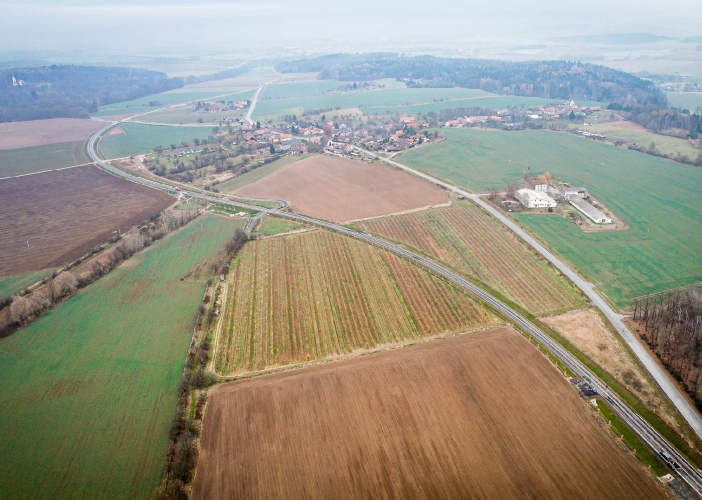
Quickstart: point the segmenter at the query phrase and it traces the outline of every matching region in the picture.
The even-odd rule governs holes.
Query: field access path
[[[702,496],[702,473],[698,470],[672,445],[635,411],[572,354],[539,328],[513,309],[481,288],[433,261],[363,231],[354,230],[338,224],[282,210],[286,205],[279,202],[279,207],[272,209],[263,209],[259,206],[222,197],[216,197],[199,192],[183,191],[183,195],[191,196],[207,201],[269,213],[274,213],[278,216],[322,227],[346,236],[360,240],[405,258],[447,279],[465,290],[496,311],[538,342],[578,376],[590,383],[629,427],[653,450],[667,452],[679,466],[674,471],[696,492]],[[87,152],[97,165],[111,173],[134,182],[175,194],[174,188],[168,185],[135,176],[114,167],[101,158],[95,148],[99,137],[116,124],[111,124],[98,131],[90,138]],[[396,164],[401,167],[434,182],[439,182],[432,178],[403,165]],[[524,233],[534,244],[534,248],[544,248]],[[476,196],[456,189],[463,194],[480,201]],[[578,276],[566,267],[569,275]]]
[[[492,215],[535,249],[555,266],[585,293],[593,305],[599,308],[616,329],[659,386],[692,428],[698,437],[702,438],[702,420],[697,413],[680,393],[660,367],[625,324],[623,320],[624,316],[616,312],[602,296],[597,292],[594,284],[584,279],[512,220],[504,215],[496,208],[476,194],[467,192],[456,186],[402,164],[354,146],[357,151],[375,158],[432,182],[471,200]]]

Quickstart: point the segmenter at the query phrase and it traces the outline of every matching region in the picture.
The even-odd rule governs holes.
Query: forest
[[[647,296],[635,302],[633,319],[638,325],[642,337],[660,358],[667,368],[683,385],[695,402],[698,408],[702,410],[702,291],[694,287],[688,290],[672,292],[657,296]]]
[[[162,72],[140,69],[116,67],[99,67],[68,65],[58,65],[0,70],[0,122],[7,122],[59,118],[86,118],[100,106],[134,99],[182,87],[188,84],[234,77],[251,69],[256,64],[248,63],[238,67],[225,70],[209,75],[172,78]],[[24,85],[13,86],[12,75],[18,80],[24,80]]]
[[[459,87],[480,89],[497,94],[523,96],[542,97],[550,99],[596,101],[619,104],[623,106],[665,106],[667,102],[665,95],[653,83],[625,72],[598,65],[564,61],[531,61],[517,62],[475,59],[443,58],[431,56],[419,56],[409,57],[386,53],[374,53],[362,55],[350,55],[338,54],[305,60],[280,63],[275,68],[282,73],[320,71],[319,79],[336,79],[344,81],[361,81],[388,78],[404,79],[409,87]]]

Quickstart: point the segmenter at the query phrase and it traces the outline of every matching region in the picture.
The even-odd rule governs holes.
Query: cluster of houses
[[[576,118],[581,118],[596,112],[601,111],[601,107],[597,106],[580,106],[572,101],[568,103],[557,103],[552,106],[546,107],[533,107],[512,111],[508,109],[498,109],[494,115],[476,116],[463,116],[444,122],[444,126],[457,128],[482,124],[488,124],[495,125],[507,122],[507,126],[515,127],[523,125],[521,122],[517,123],[514,122],[515,115],[524,116],[532,120],[553,119],[570,117],[572,113]]]
[[[537,184],[534,189],[523,188],[518,190],[516,194],[517,199],[525,208],[552,208],[557,206],[557,201],[552,198],[549,193],[554,194],[558,197],[567,202],[594,222],[598,224],[612,224],[612,220],[586,200],[589,200],[589,193],[587,189],[583,187],[576,187],[566,184],[557,188],[549,184]]]
[[[205,112],[221,112],[233,110],[242,110],[249,107],[249,101],[196,101],[198,102],[187,103],[196,107],[196,111]]]

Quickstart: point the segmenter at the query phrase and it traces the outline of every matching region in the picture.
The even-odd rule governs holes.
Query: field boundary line
[[[415,338],[405,340],[405,341],[379,345],[372,348],[355,350],[349,353],[331,355],[315,360],[288,364],[255,371],[243,372],[233,375],[222,375],[216,372],[219,383],[227,383],[259,377],[288,371],[304,369],[309,367],[341,361],[379,353],[387,351],[400,349],[412,346],[465,335],[469,335],[488,330],[503,328],[511,328],[516,330],[513,325],[501,318],[502,323],[481,326],[456,332],[442,333],[427,337]]]

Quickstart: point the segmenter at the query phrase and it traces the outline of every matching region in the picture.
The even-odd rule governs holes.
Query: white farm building
[[[586,201],[578,197],[571,197],[569,200],[570,204],[596,223],[603,224],[611,224],[613,220],[609,218],[603,213]]]
[[[556,207],[557,203],[543,191],[537,191],[523,188],[517,191],[516,196],[519,202],[524,206],[528,208],[541,208]]]

